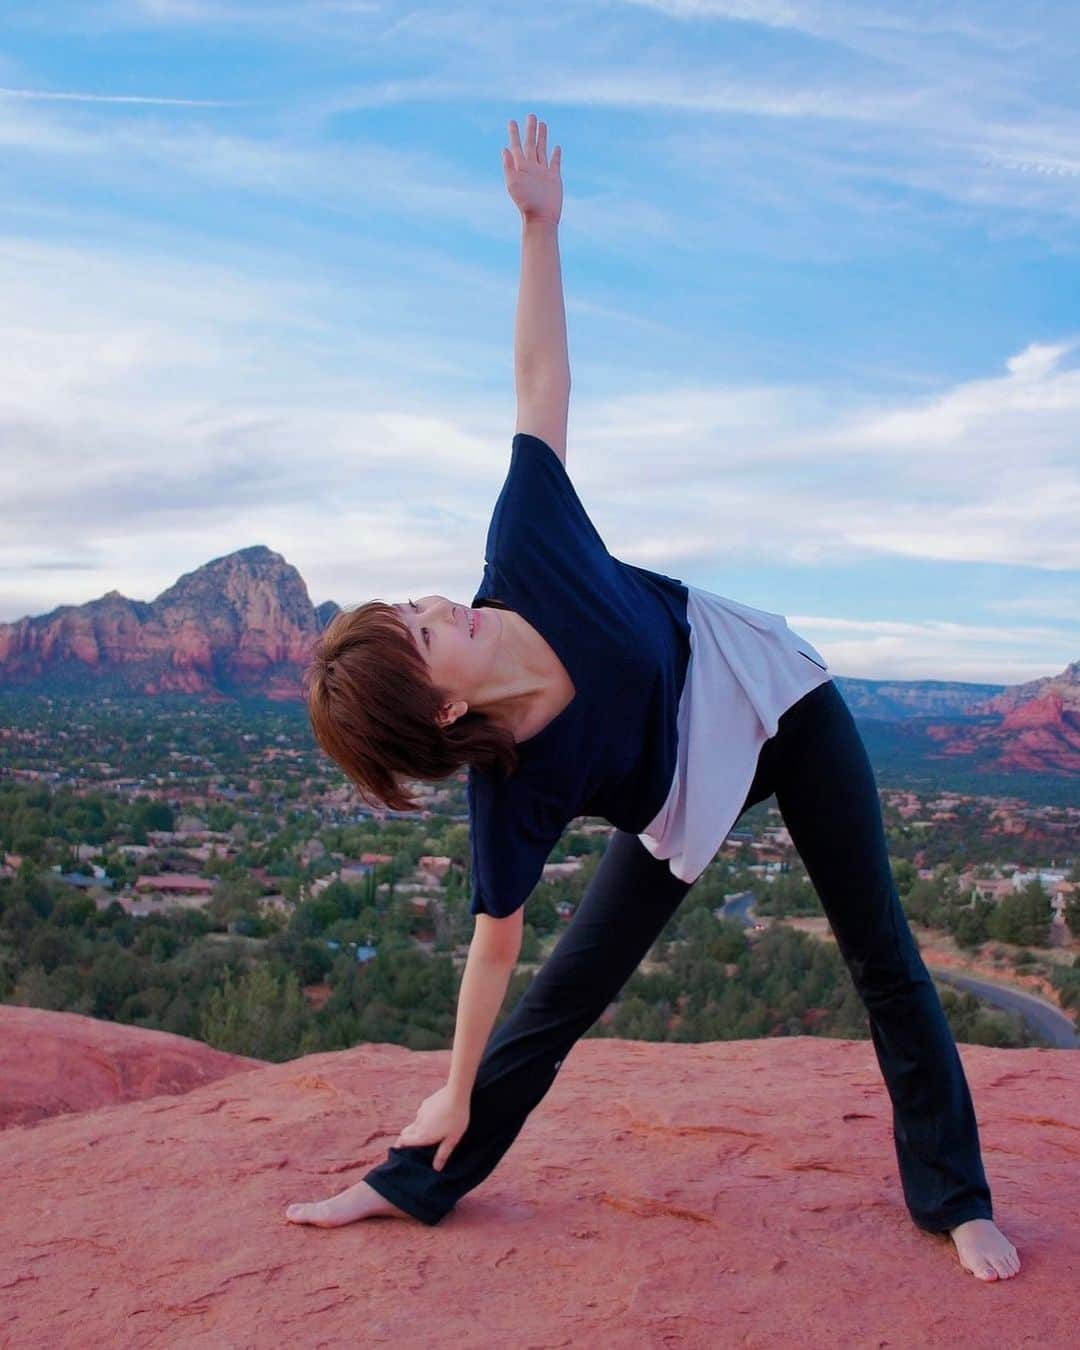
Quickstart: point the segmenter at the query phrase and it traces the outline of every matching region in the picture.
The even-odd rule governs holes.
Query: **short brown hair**
[[[377,599],[336,615],[314,644],[304,682],[312,728],[321,748],[342,767],[367,803],[396,810],[414,810],[420,804],[403,789],[402,780],[440,781],[469,763],[513,773],[519,760],[511,730],[497,725],[485,714],[471,710],[444,728],[435,720],[438,709],[451,698],[449,692],[434,685],[405,623],[390,604]]]

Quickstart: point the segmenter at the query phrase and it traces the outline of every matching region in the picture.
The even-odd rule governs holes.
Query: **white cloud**
[[[324,368],[326,346],[351,339],[329,314],[333,288],[305,277],[244,276],[221,267],[8,242],[0,248],[0,282],[11,301],[0,335],[8,360],[0,372],[0,485],[7,507],[0,530],[0,615],[88,599],[113,587],[147,599],[193,566],[239,546],[266,542],[299,566],[317,600],[439,592],[469,600],[479,578],[487,520],[505,471],[512,424],[510,396],[479,396],[474,372],[496,358],[459,352],[455,376],[415,381],[415,341],[394,324],[415,272],[387,289],[370,320],[385,362],[362,376]],[[1033,344],[1004,362],[1000,374],[872,407],[851,391],[781,384],[706,388],[678,383],[658,391],[591,398],[579,379],[572,404],[568,466],[582,498],[615,555],[694,582],[742,562],[851,564],[882,557],[1022,564],[1050,570],[1080,567],[1080,477],[1074,447],[1080,391],[1068,341]],[[1047,651],[1069,652],[1068,639],[1054,626],[874,625],[813,618],[806,632],[840,673],[1016,679],[1049,673]]]
[[[1067,662],[1064,658],[1056,668],[1047,659],[1047,651],[1057,649],[1066,653],[1075,650],[1076,634],[1062,627],[1013,625],[997,628],[990,625],[940,621],[916,623],[891,620],[856,620],[817,614],[788,614],[788,626],[810,638],[829,662],[830,669],[842,676],[872,679],[938,679],[1009,684],[1020,683],[1058,673]]]
[[[854,422],[843,435],[850,443],[868,446],[935,446],[952,454],[965,453],[987,459],[995,447],[1003,444],[1015,455],[1048,433],[1053,441],[1061,437],[1063,418],[1074,421],[1080,413],[1080,368],[1064,368],[1064,357],[1077,346],[1075,341],[1054,344],[1034,343],[1006,361],[1007,376],[965,382],[935,397],[910,406],[884,410]],[[1071,458],[1075,446],[1066,438],[1059,439],[1063,460]],[[1044,484],[1032,483],[1033,490]]]
[[[1053,374],[1061,365],[1063,360],[1078,345],[1074,342],[1052,344],[1044,343],[1032,343],[1021,352],[1008,359],[1006,367],[1010,375],[1020,380],[1040,381]]]

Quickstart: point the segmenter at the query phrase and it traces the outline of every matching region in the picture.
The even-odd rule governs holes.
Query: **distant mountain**
[[[1056,675],[1014,686],[938,681],[876,681],[836,676],[836,682],[870,746],[874,761],[918,773],[949,770],[947,776],[974,791],[980,781],[1022,773],[1058,778],[1080,776],[1080,665],[1078,661]]]
[[[967,711],[981,720],[975,723],[948,723],[928,726],[926,730],[944,755],[977,757],[984,767],[1001,772],[1023,771],[1080,775],[1080,661],[1068,665],[1062,673],[1008,688],[987,699],[972,705]]]
[[[314,607],[300,573],[270,548],[255,546],[218,558],[184,576],[152,602],[133,601],[114,591],[85,605],[62,607],[42,616],[0,625],[0,689],[20,688],[62,695],[154,695],[180,693],[219,698],[253,695],[279,699],[301,698],[300,677],[312,641],[340,610],[332,600]],[[1080,661],[1059,674],[1016,686],[934,680],[900,681],[834,677],[848,705],[873,743],[874,756],[910,766],[948,763],[977,775],[1027,773],[1069,777],[1080,774]]]
[[[320,629],[325,628],[341,609],[337,603],[331,600],[328,600],[315,607],[315,613]]]
[[[331,601],[315,609],[299,572],[279,555],[261,544],[218,558],[184,576],[150,603],[131,600],[115,591],[82,606],[63,606],[43,616],[0,625],[0,687],[28,688],[60,694],[194,694],[223,697],[251,694],[280,699],[300,698],[300,675],[311,643],[337,608]]]
[[[1006,690],[1006,685],[935,680],[876,680],[836,676],[836,680],[852,713],[861,720],[901,721],[924,716],[949,717],[962,716],[971,712],[974,707]]]

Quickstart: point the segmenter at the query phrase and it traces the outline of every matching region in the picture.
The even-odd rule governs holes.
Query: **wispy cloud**
[[[653,122],[611,182],[613,199],[635,203],[638,223],[660,223],[654,234],[679,237],[659,192],[676,167],[700,206],[702,234],[734,212],[760,210],[767,190],[790,235],[811,251],[836,237],[840,212],[875,228],[926,235],[924,198],[950,203],[961,219],[998,228],[1002,212],[1019,228],[1075,252],[1074,222],[1080,214],[1080,117],[1073,100],[1048,93],[1043,68],[1077,36],[1066,4],[1043,11],[1038,23],[1001,4],[894,5],[626,0],[591,13],[578,7],[523,17],[487,0],[449,11],[413,10],[407,6],[227,4],[200,0],[129,0],[97,11],[102,25],[146,19],[181,23],[244,22],[272,49],[306,24],[305,42],[346,54],[375,45],[385,60],[425,53],[424,73],[372,71],[368,79],[289,80],[287,90],[255,100],[58,91],[7,88],[24,101],[90,109],[188,111],[278,106],[276,118],[244,133],[146,122],[20,125],[29,145],[91,149],[131,183],[153,163],[177,165],[195,177],[236,171],[237,186],[252,191],[324,193],[348,187],[359,200],[383,167],[361,137],[337,134],[343,117],[401,106],[515,104],[523,76],[492,57],[502,50],[526,49],[534,100],[575,120],[581,111],[644,114]],[[386,181],[383,199],[407,204],[453,172],[435,153],[424,166],[416,146],[397,152],[405,172]],[[797,44],[733,45],[714,36],[732,18]],[[583,192],[575,203],[581,228],[589,229],[593,192]],[[655,54],[642,57],[642,24],[656,37]],[[441,209],[460,220],[452,192],[443,187]],[[610,18],[620,12],[637,20],[625,34]],[[574,55],[567,55],[564,29],[574,22]],[[600,196],[603,223],[610,233],[610,206]],[[759,233],[767,241],[774,226],[766,217]],[[904,204],[883,194],[907,191]]]
[[[1040,6],[1037,11],[989,0],[897,6],[836,0],[622,0],[627,7],[668,20],[689,39],[701,42],[733,20],[813,40],[813,48],[787,60],[781,80],[768,73],[731,88],[723,69],[702,70],[698,61],[673,79],[653,65],[641,77],[635,100],[647,106],[667,106],[666,89],[680,89],[670,107],[760,118],[827,120],[863,129],[854,162],[846,138],[835,143],[836,155],[814,157],[823,180],[859,172],[977,207],[1080,215],[1080,196],[1073,181],[1079,172],[1080,116],[1072,97],[1058,98],[1046,73],[1080,45],[1080,21],[1073,5]],[[812,74],[825,53],[849,53],[856,63],[823,79]],[[1035,187],[1024,176],[1050,180]]]
[[[175,28],[242,26],[248,29],[302,28],[320,20],[328,19],[340,21],[370,16],[377,17],[389,7],[384,0],[305,0],[301,3],[289,3],[276,0],[96,0],[96,20],[101,25],[120,29],[154,27]],[[79,0],[79,7],[85,10],[88,0]]]
[[[192,99],[161,96],[92,93],[35,89],[21,89],[0,87],[0,98],[44,102],[48,101],[100,104],[172,106],[190,108],[232,107],[251,106],[242,101]]]
[[[946,62],[957,50],[1009,58],[1014,70],[1023,48],[1050,38],[1054,31],[1073,26],[1064,6],[1059,12],[1044,5],[1038,16],[1001,0],[949,0],[945,3],[911,0],[903,7],[874,0],[744,0],[618,0],[625,5],[656,12],[671,19],[696,25],[699,31],[704,25],[734,21],[792,32],[835,44],[895,65],[921,63],[924,68]]]
[[[493,187],[494,169],[484,176],[465,170],[419,145],[394,149],[373,140],[354,140],[345,144],[235,134],[207,125],[192,126],[148,121],[70,125],[55,118],[4,115],[4,104],[0,100],[0,143],[32,153],[79,160],[82,173],[145,193],[148,184],[166,174],[171,191],[176,191],[178,173],[194,191],[213,183],[232,194],[274,198],[370,222],[381,215],[436,221],[504,239],[513,207]],[[685,237],[686,224],[663,205],[622,192],[578,197],[567,191],[574,231],[614,252],[626,249],[632,241],[652,239],[675,245]],[[612,213],[617,209],[620,229],[612,234]]]

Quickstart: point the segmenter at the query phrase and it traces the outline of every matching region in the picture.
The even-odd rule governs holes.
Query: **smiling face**
[[[438,595],[429,595],[392,606],[408,629],[415,645],[426,663],[432,683],[449,692],[452,700],[450,721],[463,714],[491,679],[497,641],[501,631],[501,618],[495,610],[488,608],[476,610]]]

